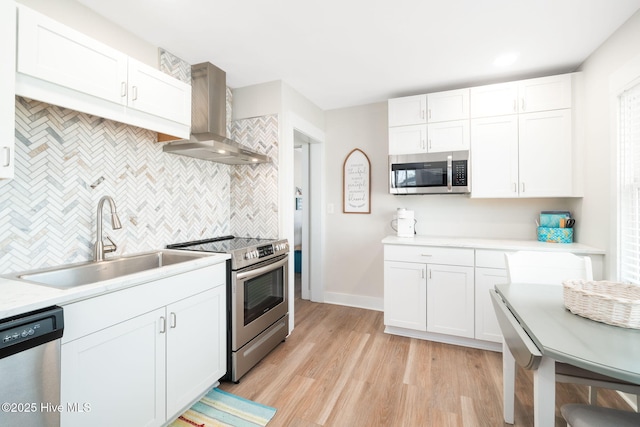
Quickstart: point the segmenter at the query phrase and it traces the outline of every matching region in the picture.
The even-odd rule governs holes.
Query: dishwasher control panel
[[[0,320],[0,359],[11,355],[62,337],[64,328],[63,311],[61,307],[55,306]]]
[[[2,340],[2,344],[10,343],[29,338],[33,336],[37,336],[48,333],[53,330],[53,320],[50,318],[45,319],[10,329],[2,331],[0,337]]]

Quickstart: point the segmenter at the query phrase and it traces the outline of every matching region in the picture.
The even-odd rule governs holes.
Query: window
[[[619,95],[619,184],[618,188],[619,192],[619,243],[618,256],[620,280],[624,282],[640,285],[640,82]]]

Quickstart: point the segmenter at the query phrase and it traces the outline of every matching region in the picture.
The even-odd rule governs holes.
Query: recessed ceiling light
[[[517,60],[520,54],[513,52],[509,53],[507,53],[500,55],[494,60],[493,65],[497,67],[506,67],[514,64]]]

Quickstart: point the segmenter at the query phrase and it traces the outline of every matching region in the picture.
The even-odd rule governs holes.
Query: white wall
[[[158,69],[159,60],[157,47],[141,39],[114,23],[97,14],[90,9],[73,0],[16,0],[17,3],[21,3],[89,36],[136,59]]]
[[[585,196],[579,207],[582,220],[578,228],[582,243],[606,249],[607,254],[612,254],[615,248],[615,227],[611,220],[614,213],[614,200],[615,171],[612,165],[615,161],[616,141],[612,136],[615,132],[613,116],[616,112],[611,110],[610,97],[610,85],[612,77],[629,62],[640,55],[640,12],[637,12],[584,62],[580,68],[583,73],[585,94],[584,122],[585,130]],[[614,259],[610,256],[607,260],[608,270],[604,276],[614,279],[615,271],[613,265]]]

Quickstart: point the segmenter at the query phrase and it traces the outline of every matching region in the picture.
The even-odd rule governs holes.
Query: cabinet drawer
[[[472,266],[474,265],[474,249],[440,247],[418,246],[385,245],[384,250],[384,259],[391,261],[398,261],[437,264]]]
[[[475,267],[495,268],[506,269],[505,253],[510,253],[509,251],[497,250],[483,250],[479,249],[475,251]]]

